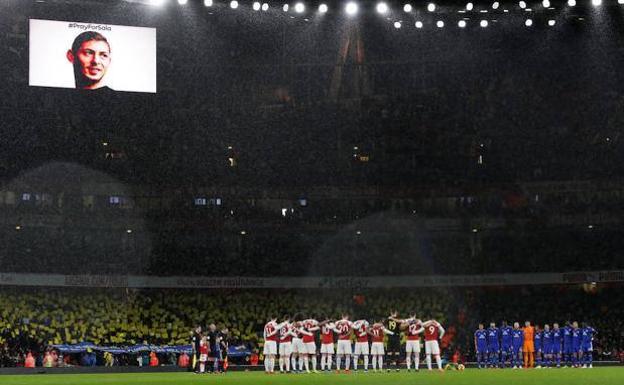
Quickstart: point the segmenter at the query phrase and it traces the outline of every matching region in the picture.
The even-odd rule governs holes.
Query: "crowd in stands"
[[[473,332],[479,322],[509,322],[529,320],[538,325],[571,320],[586,322],[598,331],[594,345],[596,360],[618,360],[624,356],[624,318],[622,298],[615,295],[621,287],[595,287],[585,291],[575,287],[532,287],[432,289],[374,289],[252,290],[151,290],[135,291],[116,289],[54,289],[4,288],[0,292],[0,365],[5,366],[23,366],[30,352],[39,366],[58,361],[55,351],[53,345],[87,342],[108,346],[126,346],[143,343],[153,345],[173,345],[190,344],[192,331],[196,325],[215,323],[218,328],[229,328],[227,338],[230,346],[244,346],[254,355],[239,363],[247,364],[261,353],[263,326],[270,317],[299,314],[321,318],[348,312],[355,319],[363,318],[374,319],[388,315],[391,309],[397,309],[400,314],[408,314],[413,311],[424,319],[434,318],[440,321],[448,331],[442,345],[446,355],[459,354],[463,361],[474,361]],[[137,358],[147,367],[150,363],[149,351],[134,355],[124,354],[109,356],[94,352],[81,355],[67,355],[61,359],[63,365],[137,365]],[[158,354],[159,364],[175,365],[180,358],[173,354]]]

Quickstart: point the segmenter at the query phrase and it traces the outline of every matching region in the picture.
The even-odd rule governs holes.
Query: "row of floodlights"
[[[487,20],[484,19],[479,21],[479,26],[483,28],[487,28],[491,23]],[[464,28],[468,26],[468,22],[465,20],[459,20],[456,25],[460,28]],[[534,23],[532,19],[526,19],[524,23],[526,27],[532,27]],[[424,23],[421,21],[415,21],[415,27],[421,30],[424,26]],[[439,20],[434,24],[439,28],[444,28],[445,24],[443,20]],[[556,25],[556,21],[554,19],[550,19],[547,23],[548,26],[552,27]],[[399,21],[394,22],[394,27],[397,29],[401,28],[403,23]]]
[[[345,12],[349,15],[354,15],[358,13],[359,7],[355,1],[350,1],[345,4]],[[376,4],[376,11],[381,14],[385,14],[391,10],[387,3],[382,1]],[[253,11],[268,11],[269,7],[268,3],[261,3],[257,1],[252,4]],[[294,4],[293,8],[296,13],[305,13],[306,7],[303,2],[298,2]],[[318,13],[324,13],[328,12],[329,8],[327,4],[323,3],[318,6]],[[413,6],[408,3],[403,6],[403,12],[409,13],[413,11]],[[239,7],[239,0],[232,0],[229,4],[230,8],[235,9]],[[427,10],[435,13],[436,7],[435,3],[427,3]],[[545,8],[551,8],[551,0],[542,0],[541,4]],[[471,11],[475,8],[473,2],[468,2],[465,7],[466,11]],[[166,0],[150,0],[153,5],[160,5],[164,4]],[[204,0],[203,2],[206,7],[210,7],[214,5],[214,0]],[[591,0],[592,5],[597,6],[601,6],[604,0]],[[527,2],[522,0],[518,2],[518,6],[523,9],[527,8]],[[494,1],[491,6],[495,11],[502,4],[498,1]],[[568,6],[573,7],[577,5],[577,0],[567,0]],[[284,12],[288,12],[290,8],[290,4],[284,4],[282,8]],[[181,5],[188,4],[188,0],[176,0]],[[624,0],[617,0],[618,4],[624,5]]]

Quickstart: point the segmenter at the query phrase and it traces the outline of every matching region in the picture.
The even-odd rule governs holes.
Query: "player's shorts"
[[[486,353],[486,354],[489,353],[489,352],[486,346],[477,346],[476,351],[476,352],[481,354]]]
[[[528,353],[534,353],[535,351],[534,344],[532,343],[525,343],[523,346],[523,352]]]
[[[328,343],[330,344],[321,344],[321,346],[320,350],[321,354],[334,354],[334,344],[332,343]]]
[[[501,348],[501,352],[505,352],[509,353],[512,352],[512,346],[510,345],[505,345],[507,346],[502,346]]]
[[[563,353],[566,354],[572,354],[573,352],[573,348],[571,343],[565,343],[563,347]]]
[[[349,340],[338,340],[337,345],[337,354],[340,355],[352,355],[351,341]]]
[[[307,352],[302,340],[298,338],[292,340],[292,353],[297,354],[301,353],[302,354],[308,353]]]
[[[542,350],[543,354],[547,354],[548,355],[553,354],[553,346],[551,345],[544,345]]]
[[[488,353],[500,353],[500,347],[498,346],[488,346]]]
[[[592,352],[593,350],[593,344],[591,343],[587,344],[583,344],[582,349],[583,352]]]
[[[266,356],[267,355],[277,355],[277,345],[276,341],[265,341],[263,350],[263,354]]]
[[[356,342],[355,344],[354,353],[356,356],[359,355],[369,355],[369,346],[368,342]]]
[[[384,355],[384,344],[381,342],[373,342],[371,345],[371,355]]]
[[[406,353],[420,353],[421,348],[420,345],[420,340],[407,340],[406,343]]]
[[[292,343],[290,342],[281,342],[279,345],[279,355],[282,356],[287,356],[292,354]]]
[[[315,342],[309,342],[304,344],[305,346],[305,353],[310,354],[316,354],[316,350],[317,350]]]
[[[208,355],[206,354],[200,354],[199,359],[200,362],[206,362],[208,358]]]
[[[559,344],[553,344],[552,349],[552,354],[561,354],[562,352],[562,346]]]
[[[388,345],[387,350],[388,354],[393,355],[400,355],[401,351],[401,342],[399,338],[395,337],[390,337],[388,340]]]
[[[581,351],[581,345],[579,344],[574,344],[572,348],[573,348],[573,353],[576,353]]]
[[[512,348],[512,353],[517,354],[522,353],[522,348],[524,348],[520,345],[514,345]]]
[[[439,344],[437,340],[432,340],[428,341],[425,341],[425,351],[427,355],[440,355],[440,351]]]

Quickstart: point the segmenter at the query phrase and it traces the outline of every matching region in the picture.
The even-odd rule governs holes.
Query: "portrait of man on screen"
[[[79,89],[91,90],[102,89],[109,89],[106,85],[106,78],[107,71],[111,63],[111,48],[109,43],[105,36],[97,32],[83,32],[76,37],[71,47],[66,54],[67,59],[73,66],[75,82],[75,87]]]

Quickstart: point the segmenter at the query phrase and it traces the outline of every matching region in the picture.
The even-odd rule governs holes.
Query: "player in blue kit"
[[[569,320],[562,329],[563,333],[563,355],[564,367],[571,366],[572,364],[573,347],[572,344],[572,329]]]
[[[495,368],[493,367],[498,367],[499,361],[500,346],[499,339],[499,331],[494,322],[491,322],[489,327],[487,331],[487,337],[488,349],[489,361],[490,367]]]
[[[535,329],[534,336],[534,341],[535,361],[535,366],[537,369],[542,368],[543,356],[543,355],[542,333],[539,327],[540,326],[536,324],[534,328]]]
[[[574,321],[572,325],[572,331],[571,329],[572,339],[572,362],[574,367],[579,367],[582,353],[582,348],[581,343],[582,341],[581,330],[578,325],[578,321]]]
[[[474,334],[475,342],[475,351],[477,356],[478,368],[487,368],[488,350],[487,337],[487,333],[484,329],[484,324],[480,323],[477,329]]]
[[[583,359],[583,368],[593,368],[593,337],[596,332],[595,329],[583,322],[583,326],[581,330],[581,340]]]
[[[553,366],[553,337],[552,332],[549,325],[545,323],[544,329],[542,333],[542,347],[543,361],[542,366],[547,368]]]
[[[524,342],[524,333],[520,326],[518,322],[515,322],[512,331],[512,361],[513,369],[522,368],[523,354],[522,350]]]
[[[510,367],[511,363],[512,347],[512,328],[508,325],[506,321],[503,321],[500,329],[501,343],[501,358],[500,360],[502,368],[505,368],[508,358],[510,359]]]
[[[552,353],[553,357],[556,361],[556,366],[559,368],[561,365],[561,358],[563,345],[563,331],[559,327],[558,322],[553,324],[552,336],[553,342],[552,349]]]

